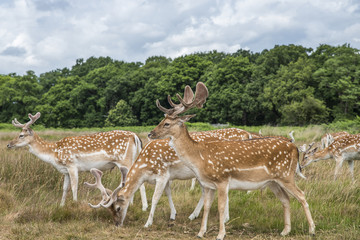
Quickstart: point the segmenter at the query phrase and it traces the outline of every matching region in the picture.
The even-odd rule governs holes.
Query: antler
[[[112,193],[109,200],[105,203],[104,201],[104,203],[100,203],[101,206],[105,208],[107,208],[111,206],[117,199],[119,191],[122,189],[123,185],[121,182],[120,184]]]
[[[101,178],[103,174],[103,172],[95,168],[93,168],[89,171],[94,175],[96,182],[93,184],[91,184],[87,182],[84,183],[87,187],[92,188],[98,188],[100,191],[102,195],[102,199],[100,203],[96,205],[92,205],[90,202],[89,205],[93,208],[99,208],[110,199],[110,197],[107,192],[107,191],[101,182]]]
[[[25,124],[21,124],[16,118],[13,120],[12,121],[13,126],[21,128],[29,128],[39,117],[40,119],[41,114],[42,113],[38,112],[34,115],[33,116],[30,112],[28,115],[30,119],[30,121]]]
[[[195,98],[193,92],[189,86],[188,85],[185,87],[184,94],[184,98],[183,98],[178,94],[176,94],[176,95],[180,102],[180,104],[176,104],[172,102],[170,95],[168,95],[168,100],[169,104],[174,108],[168,109],[167,109],[160,105],[159,99],[158,101],[157,99],[156,104],[159,109],[165,113],[171,116],[176,116],[187,111],[188,110],[196,106],[198,108],[202,108],[204,103],[206,102],[206,98],[208,97],[208,90],[204,83],[200,82],[198,82],[196,86]]]
[[[289,133],[290,139],[291,137],[291,142],[294,143],[295,143],[295,139],[293,135],[294,131],[292,131]]]
[[[313,142],[309,144],[307,149],[307,145],[305,144],[303,144],[303,145],[299,147],[299,151],[304,153],[304,157],[306,155],[315,143],[316,142]]]

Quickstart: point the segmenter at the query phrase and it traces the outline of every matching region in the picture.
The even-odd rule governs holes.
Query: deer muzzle
[[[156,139],[156,133],[153,131],[152,131],[148,134],[148,138],[152,139]]]

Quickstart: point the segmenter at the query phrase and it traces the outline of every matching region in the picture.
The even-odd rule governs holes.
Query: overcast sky
[[[0,74],[16,73],[22,75],[31,70],[38,74],[66,67],[71,68],[79,58],[87,59],[92,56],[109,56],[114,59],[128,62],[137,61],[143,62],[150,56],[160,55],[173,58],[194,52],[215,50],[231,53],[241,48],[255,52],[273,48],[275,45],[294,44],[315,48],[322,44],[329,44],[335,46],[349,43],[352,47],[360,49],[360,0],[151,0],[16,0],[0,0]]]

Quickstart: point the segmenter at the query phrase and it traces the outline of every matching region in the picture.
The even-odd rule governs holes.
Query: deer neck
[[[34,132],[33,134],[34,134],[33,140],[28,144],[30,152],[40,158],[41,160],[46,161],[50,157],[54,157],[55,147],[56,149],[55,143],[49,142],[48,142],[44,140]]]
[[[199,142],[194,141],[190,136],[188,131],[187,130],[185,125],[181,130],[176,136],[172,136],[170,137],[169,146],[174,149],[174,150],[181,161],[189,168],[193,171],[196,176],[198,176],[198,169],[201,169],[201,162],[195,161],[201,157],[201,143]]]
[[[330,150],[329,149],[325,149],[319,152],[319,153],[314,155],[314,160],[312,161],[326,160],[331,158],[332,156],[332,154]]]
[[[185,125],[184,125],[180,127],[180,131],[177,132],[177,134],[170,137],[169,146],[174,149],[179,158],[181,159],[185,157],[189,154],[189,150],[193,150],[197,147],[198,143],[196,142],[191,138],[189,133]]]
[[[145,181],[145,175],[147,174],[143,174],[142,171],[136,171],[140,168],[137,168],[136,170],[132,167],[129,172],[126,178],[126,182],[124,188],[120,191],[119,195],[123,195],[126,200],[126,201],[130,201],[130,200],[135,193]]]

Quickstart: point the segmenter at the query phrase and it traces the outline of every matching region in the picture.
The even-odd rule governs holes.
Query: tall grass
[[[173,222],[169,220],[170,210],[165,195],[161,198],[156,211],[153,225],[148,229],[143,228],[148,216],[148,212],[142,212],[140,197],[136,192],[134,203],[129,209],[124,228],[117,228],[113,226],[111,214],[105,209],[90,209],[88,202],[97,203],[100,199],[99,192],[85,188],[82,183],[86,181],[94,182],[90,173],[80,173],[78,198],[79,202],[75,203],[71,199],[71,192],[69,192],[65,208],[59,207],[62,190],[63,176],[51,166],[41,161],[24,149],[10,150],[6,149],[6,144],[19,133],[15,131],[0,131],[0,239],[98,239],[111,238],[134,239],[194,239],[199,229],[201,220],[197,219],[193,221],[187,219],[200,197],[201,192],[198,185],[194,191],[189,191],[190,181],[173,181],[172,186],[173,199],[177,210],[177,219]],[[356,183],[352,183],[346,166],[344,166],[337,181],[333,180],[335,163],[330,160],[311,164],[304,171],[307,180],[297,178],[297,184],[304,191],[317,227],[316,233],[319,239],[360,239],[360,164],[356,161],[355,168]],[[227,239],[282,239],[279,235],[283,228],[283,210],[279,200],[268,190],[256,191],[249,194],[239,191],[230,191],[230,220],[227,224]],[[297,144],[314,141],[318,141],[320,137],[326,130],[322,125],[300,128],[261,126],[264,135],[286,135],[293,129]],[[301,205],[292,197],[291,202],[291,214],[292,230],[288,239],[309,239],[307,222]],[[59,130],[37,130],[40,136],[51,141],[60,139],[66,136],[94,133],[103,129]],[[217,201],[215,200],[210,214],[207,239],[213,239],[217,235],[218,227]],[[113,189],[119,184],[120,172],[115,169],[104,174],[103,181],[106,186]],[[211,125],[189,124],[190,131],[214,129]],[[138,133],[145,140],[147,134],[153,127],[137,128],[133,126],[132,130]],[[154,190],[153,185],[146,185],[149,204]],[[260,128],[247,128],[247,130],[257,132]]]

